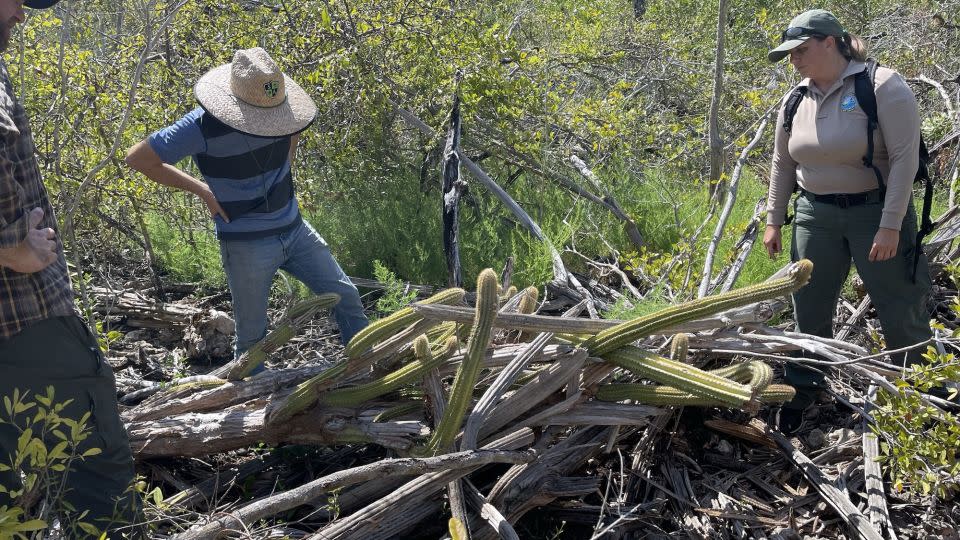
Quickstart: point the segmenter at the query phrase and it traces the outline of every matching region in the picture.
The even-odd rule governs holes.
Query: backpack
[[[861,108],[867,116],[867,153],[862,159],[865,166],[873,169],[877,179],[882,200],[885,195],[885,183],[880,171],[873,162],[874,144],[873,133],[879,124],[874,82],[877,63],[874,59],[867,59],[865,69],[855,75],[854,84],[855,96]],[[933,231],[934,227],[930,217],[933,194],[933,181],[929,174],[929,154],[922,135],[918,149],[919,165],[914,181],[924,183],[924,194],[920,225],[916,236],[914,252],[912,279],[916,283],[916,272],[921,252],[921,242],[926,235]],[[808,89],[806,86],[798,86],[791,93],[784,104],[784,118],[783,129],[789,134],[792,130],[794,117],[800,104]]]

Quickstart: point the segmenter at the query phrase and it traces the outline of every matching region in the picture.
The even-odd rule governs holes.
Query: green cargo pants
[[[75,462],[66,479],[67,492],[65,498],[78,512],[90,512],[83,520],[93,524],[102,530],[131,525],[138,516],[137,497],[130,489],[134,476],[134,465],[127,435],[118,415],[115,382],[112,370],[102,357],[95,339],[81,320],[74,316],[52,318],[33,324],[12,338],[0,342],[0,396],[12,396],[15,388],[32,401],[35,393],[45,394],[47,386],[54,386],[54,402],[72,401],[59,415],[77,420],[89,412],[88,426],[91,430],[90,436],[79,446],[81,452],[93,447],[101,449],[100,454]],[[10,456],[16,452],[19,430],[7,423],[0,425],[0,463],[10,463]],[[19,489],[21,475],[5,472],[0,474],[0,483],[9,489]],[[0,505],[11,504],[6,494],[0,494]],[[46,446],[51,449],[59,440],[51,436]],[[82,533],[66,533],[71,538],[81,537]],[[32,415],[37,412],[34,408],[20,415]],[[121,538],[120,533],[113,533],[109,538]],[[137,536],[127,528],[130,537]]]
[[[913,257],[915,248],[916,218],[911,200],[901,228],[897,255],[887,261],[869,262],[868,256],[880,223],[882,202],[845,207],[816,201],[803,190],[794,202],[795,213],[791,255],[794,261],[807,257],[815,264],[810,283],[793,294],[798,329],[802,332],[825,337],[833,337],[833,319],[840,292],[849,272],[852,259],[878,313],[887,348],[894,349],[916,344],[932,337],[926,300],[932,286],[926,257],[921,253],[915,284],[912,279]],[[785,375],[787,383],[798,387],[798,402],[809,398],[812,389],[823,386],[823,373],[788,363]],[[918,363],[925,349],[914,349],[905,357],[900,355],[893,360],[901,365],[905,360]]]

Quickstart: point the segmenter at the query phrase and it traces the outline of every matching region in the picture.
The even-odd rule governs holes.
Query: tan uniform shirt
[[[861,161],[867,150],[866,130],[867,118],[855,97],[854,76],[865,68],[865,62],[850,61],[840,78],[824,93],[807,78],[800,84],[809,88],[795,115],[791,135],[783,130],[785,95],[777,121],[767,207],[768,211],[767,224],[783,225],[790,197],[796,185],[814,194],[859,193],[878,189],[875,172]],[[880,227],[899,230],[907,208],[919,162],[920,120],[915,96],[902,77],[891,69],[878,66],[875,77],[875,91],[878,111],[879,127],[874,133],[874,162],[882,174],[887,188]]]

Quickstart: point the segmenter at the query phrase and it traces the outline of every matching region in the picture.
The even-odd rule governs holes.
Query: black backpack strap
[[[798,108],[808,89],[806,86],[797,86],[790,94],[784,105],[784,116],[783,129],[789,135],[792,131],[794,118]]]
[[[921,217],[921,222],[915,239],[912,278],[913,282],[916,283],[916,274],[920,256],[922,251],[922,241],[925,236],[934,230],[934,226],[930,216],[931,212],[933,193],[933,182],[929,174],[928,166],[929,160],[929,152],[921,136],[919,148],[919,165],[915,181],[924,181],[924,193]]]
[[[885,183],[878,167],[873,163],[874,147],[874,131],[879,127],[879,123],[874,83],[877,64],[875,60],[868,59],[864,70],[855,75],[854,88],[857,101],[867,117],[867,154],[862,158],[865,166],[874,170],[880,191],[881,199],[885,196]]]
[[[782,126],[787,135],[791,134],[793,125],[794,118],[801,102],[807,93],[808,86],[797,86],[791,92],[784,105],[784,121]],[[793,220],[793,216],[788,213],[785,217],[784,225],[789,225]],[[798,190],[795,184],[794,193]]]

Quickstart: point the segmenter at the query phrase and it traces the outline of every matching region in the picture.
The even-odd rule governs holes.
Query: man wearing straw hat
[[[193,88],[199,105],[176,122],[156,132],[130,149],[125,162],[156,182],[193,193],[205,203],[214,220],[223,264],[232,296],[236,328],[236,357],[267,335],[267,301],[271,283],[277,271],[282,268],[306,284],[315,293],[335,292],[342,298],[333,311],[343,344],[368,323],[356,288],[337,263],[323,238],[302,218],[294,192],[292,165],[299,134],[312,123],[317,110],[313,101],[297,83],[283,74],[272,58],[261,47],[236,51],[232,62],[209,70]],[[172,165],[191,155],[204,181],[199,180]]]
[[[26,504],[31,494],[15,495],[24,488],[20,469],[13,462],[29,456],[21,445],[32,438],[26,432],[27,418],[40,419],[38,408],[52,387],[53,403],[66,405],[55,413],[65,420],[79,421],[85,418],[86,437],[75,450],[86,457],[75,459],[64,474],[64,491],[45,501],[55,513],[69,512],[60,516],[60,534],[67,538],[87,538],[88,532],[72,529],[79,520],[110,531],[111,538],[120,533],[114,525],[128,526],[137,520],[138,498],[132,490],[134,466],[128,438],[118,415],[114,374],[87,325],[77,316],[63,246],[59,238],[53,209],[42,180],[26,111],[17,98],[4,62],[0,62],[0,374],[0,394],[10,409],[0,413],[0,465],[0,508]],[[58,0],[0,0],[0,51],[7,48],[13,28],[25,19],[24,7],[38,9],[52,7]],[[72,454],[72,449],[59,447],[61,440],[51,435],[44,440],[48,451],[58,448]],[[67,423],[57,427],[57,433],[72,433]],[[14,405],[14,394],[32,406]],[[38,426],[34,425],[33,438],[43,437]],[[48,411],[57,410],[46,403]],[[42,482],[34,487],[44,490]]]

